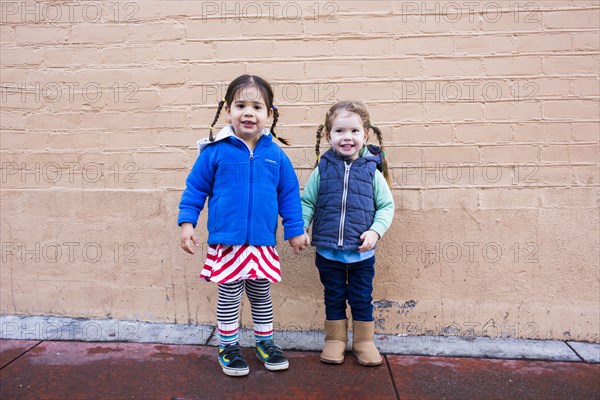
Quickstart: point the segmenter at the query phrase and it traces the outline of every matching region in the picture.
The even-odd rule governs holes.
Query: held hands
[[[298,254],[299,252],[300,251],[305,249],[310,243],[310,238],[306,232],[305,228],[305,233],[302,235],[297,236],[290,239],[288,241],[293,250],[294,254]]]
[[[370,250],[374,248],[376,244],[379,239],[380,238],[378,233],[372,230],[368,230],[364,232],[363,232],[360,238],[363,242],[361,246],[358,249],[359,252],[362,252]]]
[[[192,242],[196,248],[199,243],[194,231],[193,225],[190,223],[181,223],[182,230],[181,235],[180,244],[183,250],[191,254],[194,254],[194,249],[193,251]]]
[[[182,249],[190,254],[194,254],[192,243],[196,248],[199,243],[191,223],[182,223],[182,229],[180,243]],[[361,246],[358,249],[359,253],[373,249],[380,237],[378,233],[372,230],[367,230],[359,237],[363,242]],[[305,228],[305,233],[289,239],[288,241],[293,250],[294,254],[298,254],[300,251],[305,249],[310,243],[310,237]]]

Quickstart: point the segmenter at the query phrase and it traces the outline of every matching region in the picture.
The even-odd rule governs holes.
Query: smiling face
[[[328,134],[328,140],[335,152],[342,157],[354,161],[359,157],[359,153],[367,139],[367,135],[364,129],[363,122],[358,114],[342,110],[333,118],[331,130]]]
[[[247,86],[236,93],[231,104],[226,106],[226,110],[230,119],[235,135],[243,140],[253,149],[260,136],[260,134],[264,128],[271,113],[266,104],[260,91],[254,86]]]

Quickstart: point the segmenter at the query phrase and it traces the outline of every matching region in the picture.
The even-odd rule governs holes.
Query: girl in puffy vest
[[[381,131],[371,123],[368,111],[363,103],[354,101],[344,101],[333,105],[327,113],[324,123],[318,128],[316,150],[317,160],[316,167],[310,175],[302,195],[302,208],[305,232],[313,224],[311,245],[316,246],[316,265],[323,285],[326,317],[325,324],[325,344],[320,357],[322,362],[336,364],[343,363],[347,342],[348,322],[346,316],[347,302],[350,306],[353,323],[353,351],[360,364],[368,366],[381,365],[382,359],[374,343],[374,323],[372,297],[375,258],[374,250],[378,241],[388,229],[393,219],[394,205]],[[320,140],[323,135],[332,146],[320,157]],[[378,139],[380,146],[366,144],[370,130],[374,131]]]
[[[284,237],[296,252],[304,248],[305,243],[298,181],[290,160],[273,141],[274,137],[287,144],[273,132],[279,115],[273,103],[273,92],[271,86],[259,76],[242,75],[230,83],[210,128],[209,138],[198,141],[199,155],[187,179],[179,206],[178,224],[182,227],[181,246],[187,253],[194,254],[193,245],[199,246],[194,231],[200,213],[208,197],[208,249],[201,277],[218,284],[217,320],[220,342],[218,360],[224,373],[231,376],[241,376],[249,374],[249,367],[242,354],[239,344],[239,306],[245,291],[250,302],[256,341],[256,354],[268,370],[288,369],[288,361],[279,347],[273,343],[273,309],[269,283],[281,281],[279,258],[275,247],[278,214],[283,217]],[[222,109],[227,112],[230,122],[215,136],[212,131]],[[273,121],[270,129],[265,128],[266,122],[273,115]]]

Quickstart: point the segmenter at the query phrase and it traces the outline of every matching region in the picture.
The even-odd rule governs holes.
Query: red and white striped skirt
[[[220,283],[226,283],[244,279],[266,279],[272,282],[281,282],[280,259],[274,246],[229,245],[220,245],[209,245],[205,263],[201,272],[200,277],[208,281]]]

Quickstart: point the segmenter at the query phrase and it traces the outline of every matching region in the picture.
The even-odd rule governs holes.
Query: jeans
[[[369,322],[374,320],[373,315],[372,297],[375,256],[358,262],[347,264],[342,262],[326,259],[317,253],[315,263],[319,271],[321,281],[324,287],[324,297],[327,320],[341,320],[346,319],[346,301],[350,305],[353,321]]]

